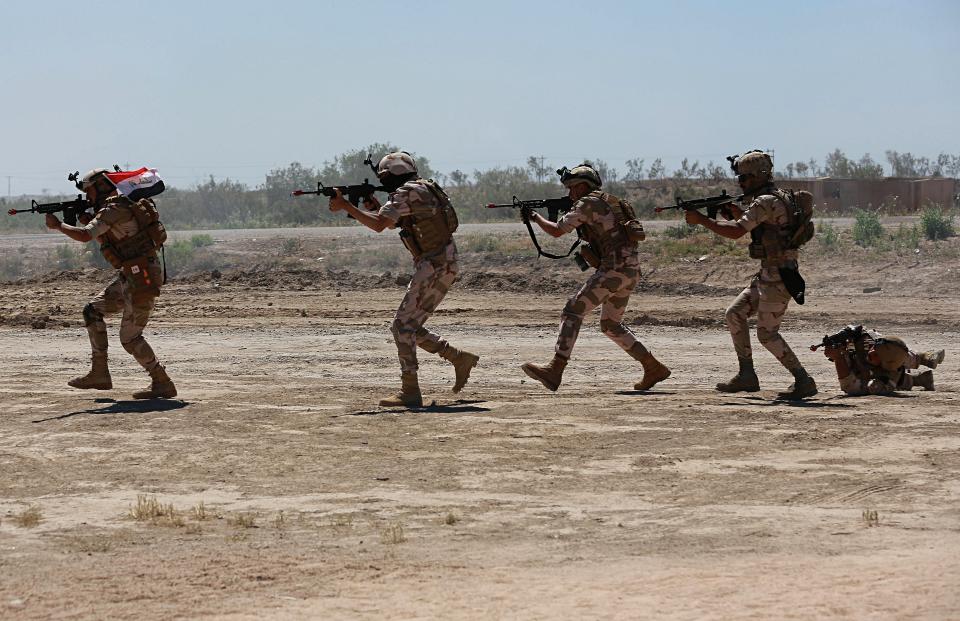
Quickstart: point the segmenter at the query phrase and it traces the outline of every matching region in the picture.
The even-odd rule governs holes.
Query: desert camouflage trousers
[[[150,297],[134,302],[124,277],[119,272],[114,280],[84,307],[83,314],[90,341],[93,354],[106,355],[108,349],[107,328],[103,317],[123,311],[119,333],[120,342],[124,349],[134,357],[141,366],[149,372],[155,369],[159,363],[152,349],[143,337],[142,333],[155,306],[156,297]]]
[[[575,295],[568,300],[562,312],[560,328],[555,350],[558,356],[569,359],[585,316],[599,305],[601,305],[600,323],[601,331],[634,358],[638,360],[648,352],[632,332],[621,322],[630,297],[640,277],[639,263],[634,260],[613,269],[598,269]]]
[[[748,326],[748,318],[757,314],[757,338],[788,370],[794,371],[802,368],[801,363],[780,334],[779,329],[784,314],[792,298],[783,283],[776,268],[764,268],[726,310],[725,317],[738,358],[752,358],[752,351]]]
[[[442,255],[431,258],[422,258],[416,262],[413,276],[391,326],[391,330],[397,346],[402,373],[415,373],[418,369],[416,346],[432,353],[441,353],[447,346],[447,342],[438,335],[426,329],[423,325],[444,298],[455,279],[458,272],[457,260]]]

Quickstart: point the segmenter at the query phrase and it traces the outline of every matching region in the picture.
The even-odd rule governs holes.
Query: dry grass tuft
[[[862,517],[868,528],[869,527],[874,527],[879,526],[879,516],[877,510],[864,509],[862,513]]]
[[[137,521],[148,521],[152,524],[162,526],[182,527],[185,523],[182,517],[178,513],[172,503],[165,505],[159,502],[154,496],[138,495],[136,503],[131,508],[130,514],[133,519]]]
[[[208,516],[204,502],[201,499],[191,510],[192,516],[194,520],[200,521],[208,520]]]
[[[448,512],[443,519],[443,523],[448,526],[456,524],[460,520],[457,516],[451,512]]]
[[[380,533],[381,542],[386,545],[394,545],[402,543],[407,540],[406,539],[403,526],[401,523],[395,523],[382,529]]]
[[[239,513],[227,519],[229,525],[241,528],[258,528],[256,524],[256,514],[249,512],[244,513]]]
[[[22,528],[32,528],[37,526],[42,520],[42,514],[39,506],[34,505],[27,508],[13,516],[13,520],[16,525]]]

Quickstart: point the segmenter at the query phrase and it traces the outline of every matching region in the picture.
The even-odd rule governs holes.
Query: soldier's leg
[[[916,353],[910,350],[908,361],[906,364],[907,368],[915,369],[921,366],[926,366],[932,369],[936,369],[938,365],[944,361],[945,355],[945,350],[941,349],[940,350],[921,352],[923,353]]]
[[[794,384],[785,392],[780,394],[782,398],[798,399],[817,394],[816,383],[807,373],[797,357],[778,331],[791,297],[783,282],[779,280],[765,280],[761,278],[758,283],[759,297],[757,316],[757,338],[795,378]]]
[[[91,346],[91,370],[84,376],[79,376],[68,381],[68,385],[75,388],[104,390],[112,388],[112,381],[107,360],[108,348],[107,330],[104,316],[118,312],[123,307],[122,278],[118,277],[84,306],[83,311],[84,320]]]
[[[148,388],[134,393],[133,397],[137,399],[171,398],[177,395],[175,386],[158,360],[153,350],[143,336],[143,331],[147,324],[154,308],[156,297],[150,297],[134,300],[126,293],[124,311],[119,333],[121,344],[149,374],[152,382]]]
[[[600,325],[602,332],[631,356],[642,364],[644,372],[643,378],[633,387],[637,390],[646,390],[670,376],[670,370],[658,361],[639,341],[634,333],[626,326],[622,322],[623,315],[639,276],[638,271],[633,270],[623,273],[618,286],[602,305]]]
[[[453,365],[455,372],[455,382],[451,390],[455,393],[460,392],[469,379],[470,373],[479,361],[479,356],[452,346],[444,339],[421,324],[416,333],[416,345],[428,352],[436,354],[448,361]],[[437,270],[437,276],[431,290],[436,294],[427,304],[425,321],[435,310],[454,282],[458,269],[456,262],[449,262]]]
[[[759,390],[759,382],[754,369],[748,323],[748,318],[757,313],[759,301],[758,279],[754,278],[750,285],[741,292],[730,306],[725,310],[725,320],[732,338],[739,365],[738,372],[728,382],[721,382],[716,385],[717,390],[723,392],[754,392]]]
[[[546,365],[526,363],[520,367],[530,377],[539,381],[551,391],[556,391],[562,380],[562,373],[566,366],[579,333],[584,317],[588,313],[606,300],[613,293],[604,282],[608,280],[607,271],[599,270],[592,275],[578,292],[568,300],[561,314],[561,322],[553,359]]]

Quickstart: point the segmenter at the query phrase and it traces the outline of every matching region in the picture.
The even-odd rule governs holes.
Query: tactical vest
[[[771,187],[769,192],[756,195],[771,195],[784,205],[789,220],[786,225],[764,223],[751,230],[751,243],[749,247],[749,257],[756,259],[760,259],[772,265],[783,265],[794,259],[785,256],[788,251],[797,250],[814,236],[814,226],[812,220],[812,195],[805,191],[793,192]]]
[[[458,229],[458,218],[449,198],[440,186],[433,179],[419,179],[414,182],[426,187],[434,197],[439,205],[419,205],[411,206],[411,214],[400,218],[398,224],[401,230],[400,236],[405,246],[411,253],[415,260],[432,255],[444,249],[451,242],[453,233]]]
[[[165,228],[159,219],[159,213],[152,199],[147,198],[134,202],[123,195],[108,200],[107,208],[116,211],[116,215],[105,221],[109,224],[119,223],[125,216],[133,217],[137,224],[137,232],[122,239],[115,234],[112,227],[102,237],[100,250],[104,257],[113,267],[121,270],[125,277],[135,300],[160,295],[160,271],[156,261],[157,251],[167,239]]]
[[[611,266],[619,262],[623,249],[627,248],[631,253],[636,251],[638,242],[646,238],[641,223],[637,220],[631,204],[611,194],[596,190],[586,196],[602,200],[616,220],[616,225],[607,231],[599,226],[581,225],[578,230],[593,252],[581,250],[581,254],[590,266],[596,267],[600,265]],[[590,255],[594,253],[596,265]]]

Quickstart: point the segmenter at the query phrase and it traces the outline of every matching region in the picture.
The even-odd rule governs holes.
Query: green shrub
[[[825,248],[832,249],[836,248],[839,244],[839,233],[831,222],[820,221],[816,224],[817,234],[817,239],[821,246]]]
[[[916,225],[906,226],[902,222],[896,231],[891,237],[894,248],[899,251],[906,250],[914,250],[919,246],[921,239],[920,227]]]
[[[212,245],[215,243],[211,235],[207,234],[196,234],[191,236],[190,241],[191,245],[195,248],[199,248]]]
[[[882,238],[884,231],[878,216],[875,212],[858,209],[855,212],[855,221],[852,232],[855,243],[862,247],[871,247],[876,245]]]
[[[933,241],[941,240],[955,235],[954,224],[953,226],[954,215],[944,210],[940,206],[930,205],[923,210],[920,219],[920,227],[923,231],[926,238]]]

